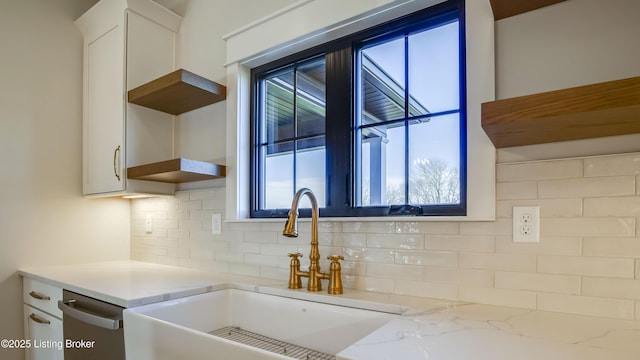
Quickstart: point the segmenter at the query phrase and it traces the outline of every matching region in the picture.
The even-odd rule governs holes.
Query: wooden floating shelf
[[[566,0],[490,0],[490,2],[494,16],[494,20],[498,20],[516,15],[530,11],[561,2]]]
[[[127,168],[127,178],[131,179],[173,183],[180,183],[205,180],[217,179],[225,176],[225,166],[211,163],[183,158],[169,160],[155,163]]]
[[[495,101],[482,104],[482,127],[497,148],[527,145],[640,133],[640,77],[625,79],[537,94]]]
[[[180,69],[175,71],[150,82],[133,89],[128,92],[128,102],[172,114],[176,115],[224,100],[226,97],[226,88],[225,86],[199,76],[183,69]]]

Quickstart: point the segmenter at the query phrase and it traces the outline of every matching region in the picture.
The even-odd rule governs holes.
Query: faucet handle
[[[290,253],[287,255],[291,258],[290,263],[290,272],[288,286],[289,289],[297,289],[301,288],[301,281],[299,271],[300,273],[300,262],[298,258],[304,256],[300,253]]]
[[[341,277],[341,266],[338,260],[344,260],[344,257],[340,255],[331,255],[326,258],[332,261],[330,265],[330,272],[328,289],[328,293],[332,295],[338,295],[343,293],[343,289]]]

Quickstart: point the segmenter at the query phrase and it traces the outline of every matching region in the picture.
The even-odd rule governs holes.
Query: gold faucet
[[[321,278],[330,280],[328,294],[343,294],[342,286],[340,265],[338,260],[345,259],[341,256],[335,255],[328,257],[332,262],[330,268],[330,274],[320,272],[320,255],[318,245],[318,230],[317,225],[319,213],[316,197],[311,190],[307,188],[301,188],[294,196],[291,208],[283,231],[283,235],[289,237],[298,237],[297,227],[298,209],[298,203],[300,198],[305,195],[309,197],[312,207],[311,239],[310,262],[308,271],[301,271],[299,258],[303,255],[299,253],[288,254],[291,258],[290,267],[290,274],[288,288],[295,289],[301,288],[301,277],[308,277],[307,290],[316,292],[322,290]]]

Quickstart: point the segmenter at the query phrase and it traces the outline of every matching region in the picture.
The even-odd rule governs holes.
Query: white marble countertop
[[[20,275],[51,283],[62,288],[127,308],[198,294],[210,291],[216,286],[230,282],[246,283],[256,285],[275,282],[256,278],[222,275],[184,268],[150,263],[131,261],[113,261],[96,263],[40,267],[24,268],[18,271]]]
[[[340,353],[337,359],[414,359],[447,360],[471,359],[478,360],[625,360],[640,359],[640,322],[620,320],[475,304],[448,304],[419,313],[407,314],[389,323]]]
[[[132,307],[206,292],[228,287],[240,288],[283,296],[391,312],[401,312],[402,315],[338,354],[338,360],[349,359],[375,360],[379,359],[480,360],[540,360],[632,360],[640,360],[640,321],[619,320],[458,302],[369,292],[346,289],[343,295],[338,296],[287,289],[285,282],[224,274],[217,274],[182,268],[139,262],[123,261],[80,265],[71,265],[20,269],[20,275],[48,282],[58,286],[125,307]]]

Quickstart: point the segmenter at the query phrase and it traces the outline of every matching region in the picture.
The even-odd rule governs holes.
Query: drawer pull
[[[29,318],[35,322],[42,324],[50,324],[50,321],[39,316],[33,313],[29,315]]]
[[[52,299],[48,296],[34,291],[32,291],[28,294],[32,297],[36,299],[43,300],[48,300]]]

